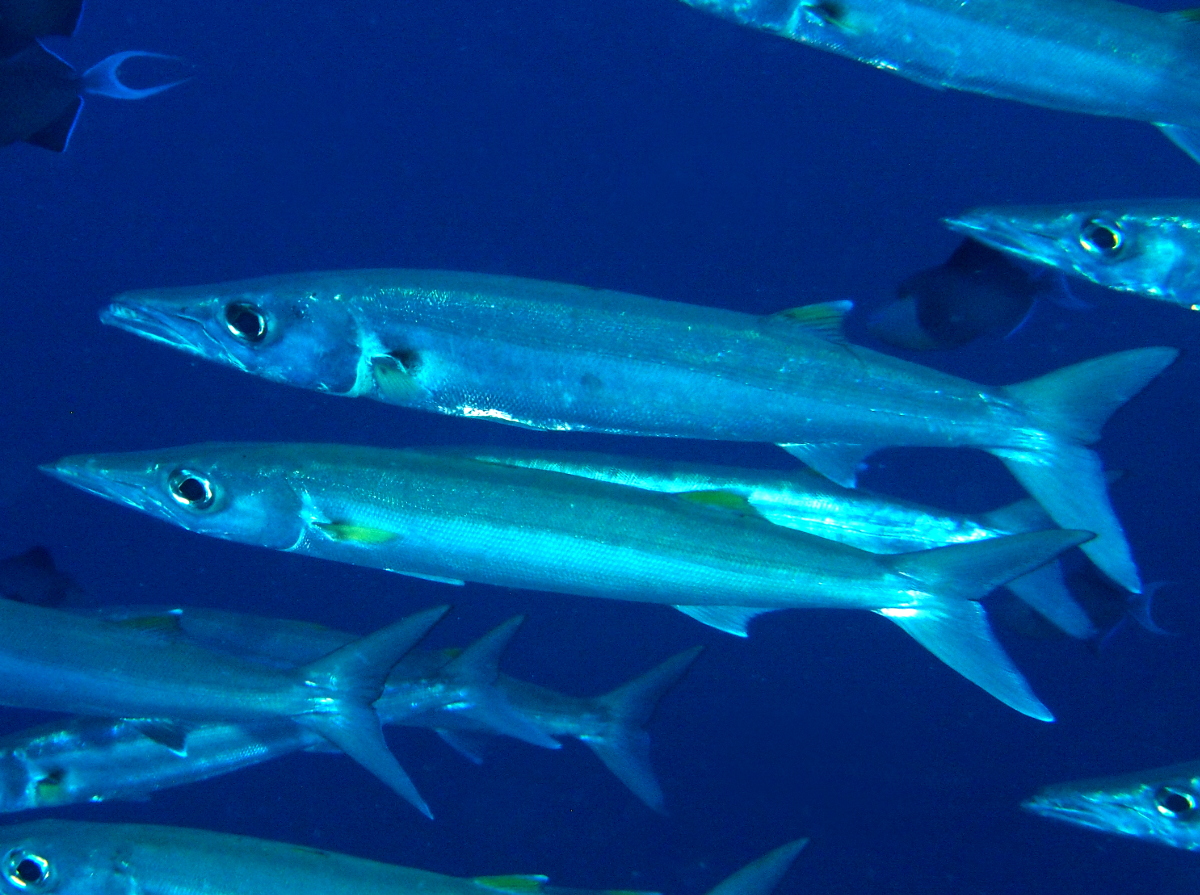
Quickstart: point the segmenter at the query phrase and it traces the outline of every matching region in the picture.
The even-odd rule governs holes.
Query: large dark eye
[[[215,498],[215,491],[211,482],[201,474],[185,469],[178,469],[170,476],[168,484],[171,495],[178,503],[191,509],[204,510],[209,508],[213,505]]]
[[[1085,221],[1081,229],[1079,238],[1081,246],[1087,251],[1104,257],[1113,258],[1120,254],[1124,246],[1124,238],[1122,230],[1117,223],[1096,218]]]
[[[35,888],[40,888],[46,883],[50,875],[50,864],[45,858],[21,849],[15,849],[5,856],[3,864],[3,870],[5,877],[10,884],[20,889]]]
[[[1196,808],[1196,800],[1194,796],[1169,786],[1163,786],[1155,793],[1155,804],[1159,813],[1168,817],[1177,818],[1183,818],[1189,816]]]
[[[225,317],[226,325],[231,334],[244,341],[251,343],[259,343],[267,336],[267,319],[261,310],[252,304],[244,302],[233,302],[225,307]]]

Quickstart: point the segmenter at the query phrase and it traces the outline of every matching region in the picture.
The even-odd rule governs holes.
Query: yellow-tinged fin
[[[396,539],[399,535],[395,532],[371,527],[339,522],[314,522],[313,526],[335,541],[352,542],[367,545],[377,545],[384,544]]]
[[[1200,8],[1188,8],[1190,9],[1177,10],[1166,14],[1183,22],[1192,23],[1200,23]]]
[[[544,884],[548,881],[548,877],[540,875],[502,875],[475,877],[472,882],[484,888],[513,895],[534,895],[541,892]]]
[[[787,309],[769,315],[767,319],[801,327],[807,332],[831,342],[840,344],[845,343],[843,324],[845,316],[853,307],[853,302],[845,300],[813,304]]]
[[[112,621],[111,623],[125,629],[171,637],[181,636],[183,631],[180,621],[180,616],[176,613],[163,613],[129,617]]]
[[[734,492],[723,490],[700,490],[678,493],[677,498],[693,503],[708,507],[713,507],[738,513],[744,515],[758,515],[757,511],[747,498]]]

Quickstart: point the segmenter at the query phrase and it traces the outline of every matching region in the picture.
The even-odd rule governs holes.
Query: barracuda
[[[1200,42],[1193,12],[1162,13],[1107,0],[902,0],[686,0],[687,4],[729,20],[857,60],[938,89],[951,88],[1070,112],[1126,118],[1155,124],[1194,159],[1200,160]]]
[[[807,469],[779,472],[583,452],[465,449],[456,452],[484,461],[551,471],[662,492],[689,494],[691,499],[760,515],[773,523],[877,553],[888,555],[1055,527],[1036,501],[1024,500],[976,517],[948,512],[863,490],[843,488]],[[1096,635],[1096,627],[1068,591],[1057,561],[1007,583],[1015,594],[1066,633],[1082,640]]]
[[[1200,201],[1189,199],[1164,199],[1062,204],[1058,205],[980,207],[943,221],[948,227],[1022,259],[1075,275],[1106,287],[1200,310]]]
[[[1200,850],[1200,762],[1192,762],[1124,775],[1048,786],[1021,806],[1039,815],[1109,833],[1134,837],[1188,850]]]
[[[1137,568],[1108,499],[1100,459],[1085,446],[1097,441],[1105,420],[1176,357],[1174,348],[1148,348],[1105,356],[1007,387],[987,387],[846,343],[840,336],[840,314],[849,303],[812,306],[763,317],[609,291],[517,278],[437,271],[366,270],[291,275],[208,286],[125,293],[104,312],[101,320],[184,351],[276,381],[338,395],[372,398],[416,409],[545,429],[777,443],[837,483],[852,487],[859,462],[883,446],[977,447],[998,456],[1060,526],[1097,534],[1084,550],[1113,580],[1132,591],[1141,591]]]
[[[445,607],[418,613],[290,672],[280,671],[182,642],[170,641],[108,621],[0,599],[0,628],[21,635],[6,637],[0,647],[0,705],[105,717],[133,719],[143,732],[170,748],[183,749],[186,722],[291,721],[323,738],[352,757],[425,814],[430,810],[386,746],[373,702],[379,697],[389,670],[445,612]]]
[[[549,886],[545,876],[498,876],[461,878],[334,853],[315,848],[221,833],[162,826],[92,823],[51,819],[0,828],[0,890],[7,895],[53,892],[59,895],[113,895],[117,893],[192,895],[486,895],[652,895],[648,893],[565,889]],[[711,890],[708,895],[770,895],[808,840],[797,840],[780,847],[735,872]]]
[[[590,698],[573,697],[497,673],[493,660],[515,625],[510,621],[466,651],[411,651],[395,667],[375,707],[383,724],[432,728],[457,749],[478,762],[471,735],[507,734],[541,746],[557,747],[548,737],[571,737],[585,743],[649,808],[664,811],[664,798],[649,762],[649,735],[643,728],[664,693],[686,672],[700,648],[684,651],[610,693]],[[188,729],[182,750],[174,751],[147,735],[135,721],[78,718],[64,725],[48,725],[0,737],[0,812],[8,813],[80,803],[142,798],[153,792],[201,781],[301,750],[323,751],[322,737],[288,720],[273,720],[235,724],[199,724]],[[102,616],[174,634],[209,649],[290,669],[355,641],[355,636],[313,624],[198,608],[174,609],[126,607],[105,609]]]
[[[853,608],[874,611],[893,621],[953,668],[1018,711],[1043,720],[1053,719],[992,636],[980,599],[996,587],[1043,564],[1089,537],[1087,532],[1051,530],[890,556],[879,555],[686,498],[542,470],[488,463],[456,455],[333,445],[265,444],[209,444],[146,452],[69,457],[42,468],[65,482],[198,533],[450,583],[474,582],[584,596],[672,605],[701,622],[744,637],[753,616],[784,608]]]

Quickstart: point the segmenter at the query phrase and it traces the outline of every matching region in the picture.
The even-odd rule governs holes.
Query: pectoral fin
[[[128,719],[128,723],[145,736],[180,756],[187,756],[186,739],[189,726],[177,721],[166,719]]]
[[[387,543],[399,537],[398,533],[386,530],[344,522],[315,522],[311,525],[322,532],[332,540],[357,543],[367,545],[378,545]]]
[[[754,516],[760,515],[755,507],[743,496],[730,491],[718,490],[701,490],[678,493],[677,497],[690,503],[732,511],[741,515]]]
[[[802,329],[806,333],[839,344],[846,344],[843,326],[845,316],[853,307],[853,303],[847,300],[818,303],[787,309],[768,316],[767,320]]]
[[[506,893],[506,895],[535,895],[541,891],[548,878],[540,875],[505,875],[501,876],[475,877],[472,881],[479,886],[497,892]]]
[[[1200,131],[1171,124],[1160,123],[1155,126],[1178,147],[1191,157],[1195,161],[1200,162]],[[1173,14],[1181,18],[1188,15],[1190,21],[1195,21],[1196,10],[1187,10]]]

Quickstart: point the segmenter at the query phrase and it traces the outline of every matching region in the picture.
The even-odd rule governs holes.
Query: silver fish
[[[544,876],[501,876],[462,878],[372,861],[309,847],[216,832],[161,826],[92,823],[51,819],[0,828],[0,891],[12,895],[52,891],[61,895],[112,895],[117,892],[170,893],[177,895],[463,895],[566,895],[585,895],[586,890],[552,888]],[[795,840],[750,863],[711,889],[709,895],[770,895],[807,841]],[[589,895],[615,895],[619,892],[592,891]]]
[[[1069,112],[1126,118],[1155,124],[1192,157],[1200,161],[1200,65],[1195,52],[1194,15],[1188,12],[1161,13],[1109,0],[900,0],[686,0],[687,4],[735,22],[841,55],[938,89],[951,88]]]
[[[469,580],[507,587],[671,605],[702,622],[742,637],[754,616],[783,608],[858,608],[884,615],[973,682],[1017,710],[1044,721],[1053,719],[994,639],[979,600],[1000,584],[1037,568],[1090,534],[1053,529],[886,557],[773,524],[764,518],[707,506],[676,496],[537,469],[487,463],[453,454],[330,445],[270,444],[209,444],[146,452],[67,457],[43,469],[68,483],[198,533],[450,583]]]
[[[172,748],[183,748],[187,722],[290,720],[322,737],[352,757],[425,814],[430,810],[387,748],[373,703],[379,697],[389,670],[447,610],[443,607],[418,613],[288,673],[181,642],[170,642],[123,625],[38,606],[0,599],[0,626],[22,636],[6,638],[0,648],[0,705],[136,720],[144,733]]]
[[[1027,499],[976,517],[952,513],[859,489],[846,489],[807,469],[781,472],[583,452],[479,449],[452,450],[482,461],[547,470],[656,491],[683,494],[690,500],[713,504],[760,515],[774,523],[875,553],[890,554],[920,550],[1055,527],[1037,503]],[[1068,591],[1057,561],[1006,584],[1015,594],[1066,633],[1082,640],[1096,635],[1096,627]]]
[[[1134,837],[1188,850],[1200,850],[1200,762],[1191,762],[1136,773],[1049,786],[1023,803],[1023,807],[1039,815],[1109,833]]]
[[[1007,387],[987,387],[849,344],[840,336],[840,317],[849,303],[810,306],[764,317],[608,291],[518,278],[438,271],[368,270],[289,275],[210,286],[125,293],[103,311],[101,320],[187,352],[275,381],[339,395],[372,398],[421,410],[545,429],[776,443],[839,484],[853,486],[859,462],[884,446],[977,447],[998,456],[1060,526],[1097,534],[1084,550],[1114,581],[1134,592],[1141,590],[1137,570],[1107,495],[1100,459],[1089,449],[1107,418],[1176,358],[1174,348],[1151,348],[1108,355]]]
[[[1165,199],[1075,203],[1038,206],[1000,206],[975,208],[943,222],[950,228],[1027,261],[1045,265],[1113,289],[1200,310],[1200,201],[1189,199]]]
[[[137,722],[79,717],[63,725],[46,725],[0,737],[0,812],[8,813],[87,802],[143,798],[158,791],[205,780],[301,750],[324,751],[327,746],[319,735],[286,719],[229,724],[198,724],[189,728],[178,752],[145,734]],[[508,706],[545,736],[576,738],[588,746],[649,808],[664,811],[664,797],[649,762],[649,735],[643,728],[662,695],[678,680],[700,651],[693,647],[606,695],[588,698],[573,697],[499,674],[491,684]],[[396,668],[375,707],[383,723],[434,728],[452,746],[479,762],[472,736],[512,732],[511,725],[495,726],[495,698],[482,684],[448,693],[437,672],[454,661],[447,651],[414,651]],[[302,648],[287,668],[326,653],[325,644],[353,642],[354,636],[314,626],[250,617],[250,624],[262,630],[292,628],[298,635],[303,628],[316,628],[323,634],[296,641]],[[234,639],[251,627],[241,615],[204,610],[198,612],[202,629],[234,631]],[[413,712],[412,691],[424,681],[432,692],[444,693],[440,706],[432,697],[419,700],[420,712]],[[402,679],[420,667],[422,678]],[[128,616],[139,621],[147,618],[139,612]],[[541,746],[544,741],[520,736]]]

